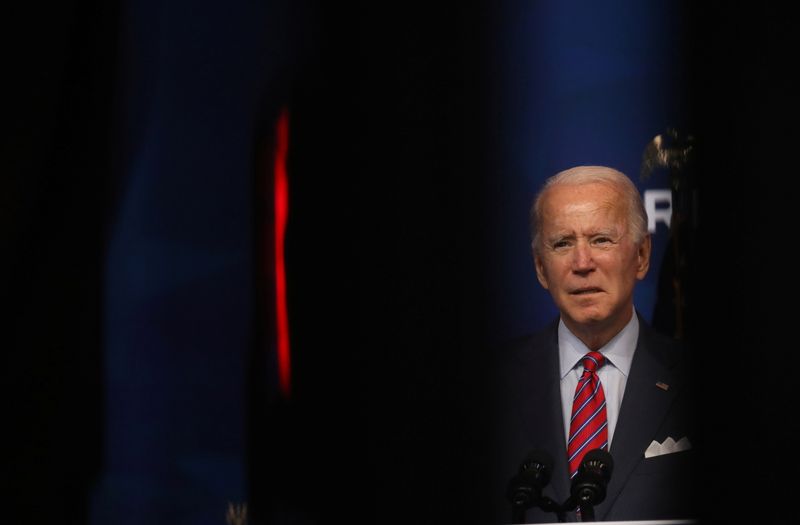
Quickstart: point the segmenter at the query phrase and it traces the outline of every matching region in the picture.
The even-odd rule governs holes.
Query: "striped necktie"
[[[576,388],[573,403],[567,451],[570,478],[574,477],[577,472],[583,458],[588,451],[599,448],[607,450],[608,444],[608,436],[606,404],[603,388],[596,372],[605,362],[604,356],[600,352],[590,351],[582,358],[584,370]]]

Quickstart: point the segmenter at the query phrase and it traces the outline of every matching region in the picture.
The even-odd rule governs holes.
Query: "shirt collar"
[[[634,312],[630,320],[621,331],[617,334],[605,345],[599,349],[609,363],[619,370],[627,377],[629,373],[638,338],[639,330],[638,316]],[[559,319],[558,330],[559,356],[561,380],[565,377],[581,360],[589,350],[584,343],[567,328],[563,321]]]

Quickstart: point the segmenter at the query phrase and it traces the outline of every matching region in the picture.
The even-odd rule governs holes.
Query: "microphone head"
[[[549,483],[552,473],[554,461],[552,457],[547,451],[538,449],[530,452],[523,462],[520,466],[519,473],[528,475],[534,477],[540,481],[543,487]]]
[[[606,487],[610,479],[613,469],[613,460],[609,452],[599,449],[595,449],[586,453],[575,476],[572,480],[571,489],[571,496],[578,505],[596,505],[604,501],[606,494]]]
[[[510,480],[507,495],[513,505],[528,508],[540,502],[542,489],[548,484],[551,478],[553,467],[553,460],[551,455],[543,450],[533,450],[526,457],[520,466],[518,473]]]
[[[591,471],[596,473],[604,478],[606,484],[607,484],[613,471],[613,459],[609,452],[601,449],[595,449],[588,452],[584,457],[579,468],[583,470]]]

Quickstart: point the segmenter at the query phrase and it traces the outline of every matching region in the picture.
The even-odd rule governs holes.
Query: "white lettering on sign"
[[[655,233],[657,221],[663,222],[668,228],[670,227],[672,212],[672,194],[670,189],[652,189],[645,190],[643,196],[644,204],[648,219],[648,230],[650,234]]]

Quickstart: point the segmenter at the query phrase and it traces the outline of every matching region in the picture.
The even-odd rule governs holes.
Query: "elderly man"
[[[543,332],[514,341],[500,354],[496,386],[498,417],[495,426],[498,450],[497,497],[504,498],[497,520],[504,523],[512,521],[510,495],[498,481],[511,479],[532,450],[534,457],[551,456],[550,481],[541,493],[560,507],[574,492],[586,453],[599,450],[611,454],[613,468],[602,501],[590,507],[596,520],[695,519],[692,495],[693,466],[691,396],[687,377],[689,370],[680,344],[651,330],[633,306],[634,285],[648,273],[651,251],[646,215],[638,189],[626,175],[608,167],[578,166],[549,178],[535,199],[531,211],[532,245],[536,274],[541,285],[548,290],[561,315]],[[552,506],[543,508],[533,497],[525,516],[527,522],[575,521],[588,518],[573,503],[561,514],[554,513]]]

